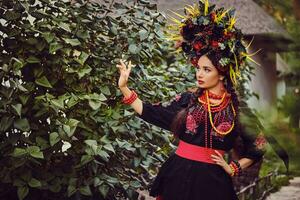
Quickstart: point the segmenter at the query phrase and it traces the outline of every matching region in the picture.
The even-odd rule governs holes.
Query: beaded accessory
[[[215,140],[223,141],[226,134],[232,131],[234,127],[235,111],[231,101],[231,96],[225,93],[221,96],[221,102],[216,106],[212,106],[209,109],[209,104],[211,104],[207,99],[206,95],[208,95],[207,89],[198,99],[200,104],[195,104],[194,106],[190,107],[187,114],[186,123],[186,132],[193,135],[196,134],[198,126],[203,125],[204,127],[205,147],[212,148],[213,142],[213,137],[215,137]],[[211,128],[207,126],[211,123]],[[214,113],[214,116],[211,114]]]
[[[242,169],[239,162],[236,160],[232,160],[234,161],[231,161],[229,165],[232,171],[233,172],[229,175],[233,176],[238,175],[242,170]]]
[[[124,98],[123,96],[122,103],[127,104],[132,104],[138,97],[135,91],[131,90],[131,92],[130,96],[126,98],[124,95]]]

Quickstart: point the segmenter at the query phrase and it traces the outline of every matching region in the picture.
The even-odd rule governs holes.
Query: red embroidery
[[[178,101],[180,100],[181,96],[182,95],[178,94],[175,96],[175,100]]]
[[[156,200],[163,200],[162,196],[157,196]]]
[[[224,122],[220,123],[217,127],[218,130],[222,132],[226,132],[227,131],[231,128],[232,124],[229,122]]]
[[[192,132],[192,133],[196,133],[196,129],[197,125],[195,120],[191,114],[188,114],[186,120],[186,129]]]
[[[267,141],[263,135],[261,133],[256,139],[254,143],[255,143],[256,148],[262,150],[260,149],[264,149],[267,143]]]

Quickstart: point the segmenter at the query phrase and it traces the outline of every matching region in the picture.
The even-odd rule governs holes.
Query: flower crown
[[[179,42],[181,48],[178,49],[177,52],[183,51],[184,53],[190,60],[193,65],[197,66],[198,59],[205,54],[210,55],[214,58],[215,62],[213,63],[219,70],[228,74],[233,85],[237,85],[237,77],[240,77],[240,70],[245,65],[245,61],[249,60],[259,65],[250,57],[257,53],[256,51],[253,55],[247,54],[247,50],[251,44],[253,40],[246,46],[243,40],[243,35],[240,29],[235,28],[236,19],[234,15],[236,10],[230,9],[226,10],[223,8],[215,9],[215,5],[210,6],[208,0],[200,0],[198,4],[191,5],[187,5],[184,9],[185,16],[184,16],[172,11],[175,15],[181,18],[181,21],[171,16],[170,18],[175,24],[168,25],[168,29],[172,31],[167,37],[170,40]]]

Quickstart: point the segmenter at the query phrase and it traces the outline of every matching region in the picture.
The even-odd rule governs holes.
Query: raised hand
[[[119,88],[127,87],[127,85],[128,79],[131,71],[132,65],[130,60],[127,66],[126,64],[121,58],[120,63],[115,66],[119,68],[120,75],[118,83]]]

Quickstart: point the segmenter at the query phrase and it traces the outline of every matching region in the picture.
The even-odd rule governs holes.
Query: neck
[[[225,88],[223,84],[224,83],[220,81],[217,85],[211,88],[207,88],[208,91],[214,94],[219,95],[223,95],[224,91],[224,90],[221,89],[224,88]]]

